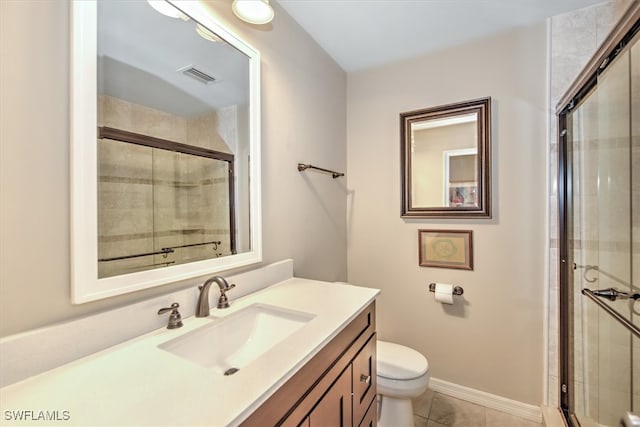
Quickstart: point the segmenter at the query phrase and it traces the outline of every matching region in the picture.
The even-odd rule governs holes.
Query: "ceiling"
[[[249,60],[246,56],[227,43],[207,41],[196,32],[196,22],[191,19],[185,20],[168,17],[156,11],[145,1],[123,1],[101,0],[97,2],[98,14],[98,92],[183,117],[190,117],[231,105],[245,105],[248,101]],[[183,69],[193,67],[216,79],[213,83],[205,84],[184,74]]]
[[[347,72],[365,69],[422,55],[465,43],[471,40],[517,27],[543,21],[548,17],[603,2],[603,0],[276,0],[316,41]]]

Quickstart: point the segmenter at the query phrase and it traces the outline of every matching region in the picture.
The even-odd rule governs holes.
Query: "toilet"
[[[405,346],[378,340],[377,345],[377,373],[378,411],[378,427],[414,427],[412,400],[426,391],[429,379],[428,362],[424,356],[415,350]]]

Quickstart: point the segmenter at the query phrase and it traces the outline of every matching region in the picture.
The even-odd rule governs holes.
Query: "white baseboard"
[[[524,403],[493,394],[459,385],[435,378],[429,379],[429,388],[437,392],[473,403],[515,416],[539,423],[542,423],[542,413],[540,407]]]

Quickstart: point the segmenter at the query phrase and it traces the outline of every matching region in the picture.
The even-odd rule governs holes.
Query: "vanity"
[[[375,303],[371,303],[315,356],[240,425],[245,426],[263,426],[267,425],[304,426],[320,425],[327,426],[375,426],[377,418],[375,399],[376,393],[376,345],[375,322]]]
[[[60,425],[185,425],[244,426],[375,425],[376,415],[375,299],[379,290],[291,277],[232,301],[229,309],[212,309],[209,318],[185,316],[180,329],[162,328],[0,389],[0,407],[4,425],[25,425],[18,417],[31,410],[31,420],[38,416],[56,416],[64,419]],[[255,321],[253,330],[270,334],[261,344],[261,335],[243,338],[243,328]],[[212,352],[207,357],[188,347],[194,339],[202,339],[201,353]],[[215,353],[235,346],[239,349],[235,355],[224,354],[218,359]],[[227,376],[227,362],[239,368]],[[215,343],[206,340],[218,333]]]

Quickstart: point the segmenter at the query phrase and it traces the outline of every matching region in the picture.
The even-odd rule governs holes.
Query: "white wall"
[[[348,276],[350,282],[383,289],[378,304],[378,327],[380,338],[412,346],[427,356],[433,377],[533,405],[541,404],[543,385],[543,305],[545,248],[546,52],[546,26],[541,24],[492,36],[424,57],[365,71],[349,74],[347,88],[348,244]],[[400,218],[399,112],[479,98],[486,96],[493,98],[493,218],[489,220],[404,220]],[[418,267],[418,232],[421,228],[473,230],[475,269],[470,271]],[[453,307],[435,303],[426,286],[429,282],[449,282],[464,287],[465,294]]]
[[[69,256],[69,2],[24,0],[20,1],[0,1],[0,54],[1,58],[0,153],[0,337],[6,335],[124,305],[187,286],[195,286],[197,281],[172,285],[78,306],[70,304]],[[332,180],[330,176],[297,172],[296,165],[300,161],[344,171],[346,164],[346,74],[287,14],[276,5],[276,18],[266,30],[242,23],[231,14],[229,2],[207,2],[207,7],[228,24],[229,28],[262,52],[263,228],[264,264],[287,258],[294,258],[296,275],[327,280],[346,280],[346,200],[343,180]]]

